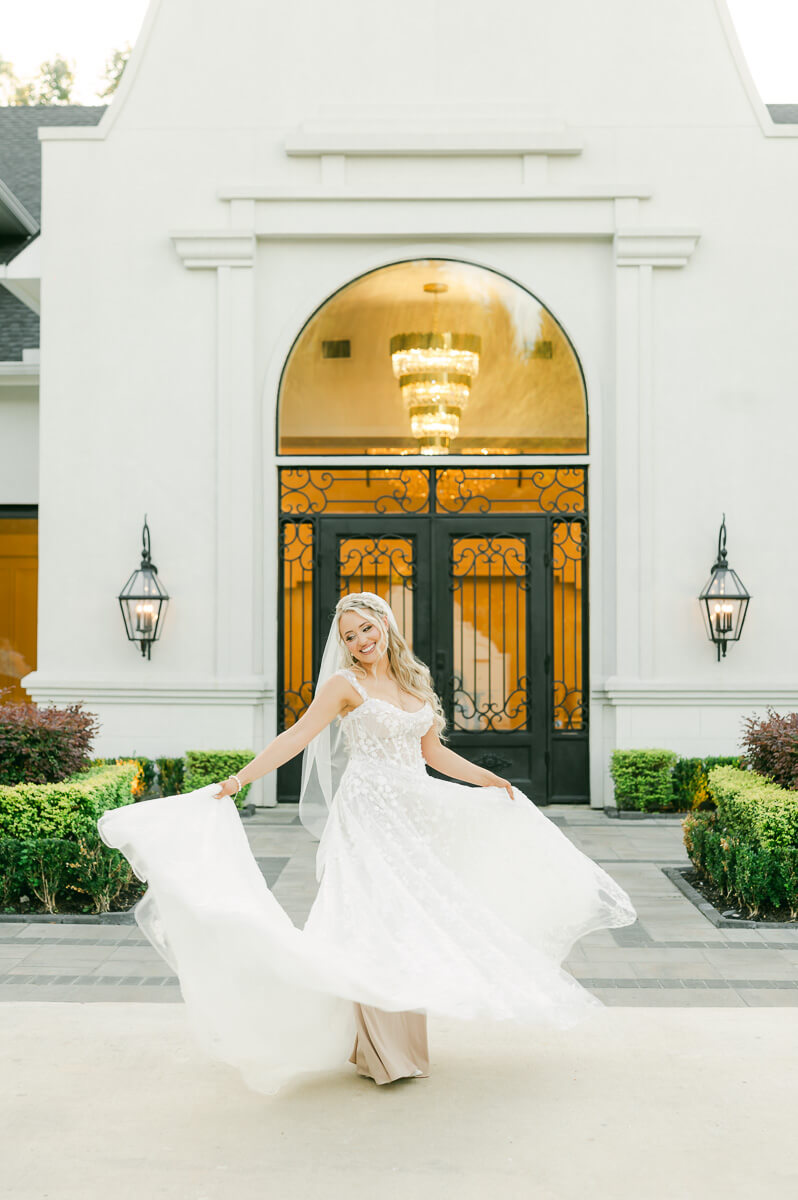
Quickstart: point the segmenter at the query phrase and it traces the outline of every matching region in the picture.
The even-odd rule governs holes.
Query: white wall
[[[790,392],[798,367],[790,292],[798,271],[793,209],[798,141],[764,136],[712,1],[592,0],[411,3],[401,12],[355,0],[337,5],[162,0],[152,8],[122,87],[98,130],[48,131],[44,146],[40,667],[29,689],[39,698],[84,694],[98,712],[120,704],[103,748],[175,753],[212,739],[215,688],[241,698],[239,743],[274,731],[276,565],[273,412],[280,366],[300,325],[326,295],[364,269],[418,253],[456,255],[503,271],[539,295],[569,332],[586,368],[591,409],[591,626],[594,803],[605,797],[607,749],[653,742],[695,752],[735,749],[740,713],[769,699],[798,704],[795,660],[779,614],[798,581],[798,566],[788,547],[798,415]],[[719,666],[702,630],[696,597],[713,561],[718,523],[727,511],[730,558],[754,596],[744,636]],[[150,663],[125,641],[115,596],[137,561],[143,512],[152,529],[153,556],[174,599]],[[321,115],[317,129],[385,139],[382,154],[287,157],[284,138]],[[529,137],[560,124],[583,144],[581,154],[484,156],[473,147],[510,129]],[[422,155],[396,151],[401,139],[438,130],[451,152],[453,131],[472,139],[471,150]],[[147,697],[150,686],[184,689],[192,704],[173,702],[168,722]],[[648,265],[631,265],[624,230],[652,234]],[[434,71],[418,48],[419,28],[447,46]],[[680,267],[667,233],[688,229],[700,235]],[[195,64],[214,62],[214,86]]]
[[[38,388],[28,385],[3,385],[0,381],[0,504],[36,504],[38,499]]]

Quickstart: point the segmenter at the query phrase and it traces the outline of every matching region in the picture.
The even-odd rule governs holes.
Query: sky
[[[41,62],[58,54],[74,62],[76,81],[73,102],[87,104],[98,103],[97,92],[102,89],[105,63],[113,50],[134,43],[148,6],[147,0],[0,0],[0,57],[12,61],[17,75],[24,80],[34,76]],[[756,84],[765,103],[798,103],[798,0],[726,0]]]

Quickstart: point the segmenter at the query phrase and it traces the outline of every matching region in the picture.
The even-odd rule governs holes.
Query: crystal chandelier
[[[402,397],[410,417],[411,431],[419,443],[419,453],[431,455],[448,453],[450,443],[458,434],[461,415],[468,401],[472,384],[478,373],[481,341],[478,335],[438,331],[437,295],[449,290],[446,283],[426,283],[423,291],[433,294],[432,329],[427,332],[400,333],[391,338],[390,344],[393,372],[399,383]]]

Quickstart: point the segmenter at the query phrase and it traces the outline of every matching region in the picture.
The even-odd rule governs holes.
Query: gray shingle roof
[[[0,286],[0,361],[22,361],[22,349],[36,349],[39,345],[39,316],[19,300],[4,287]]]
[[[41,151],[37,130],[42,125],[97,125],[107,106],[42,105],[38,106],[0,106],[0,178],[30,214],[38,221],[41,213]],[[39,316],[0,285],[0,361],[21,361],[23,349],[39,347]],[[4,237],[0,242],[0,262],[8,262],[27,244],[28,238],[22,235],[17,239]]]
[[[107,106],[48,105],[22,106],[0,106],[0,177],[29,212],[39,221],[41,210],[41,154],[37,131],[40,126],[97,125]]]
[[[798,123],[798,103],[791,104],[768,104],[767,107],[774,123],[787,123],[789,124]]]

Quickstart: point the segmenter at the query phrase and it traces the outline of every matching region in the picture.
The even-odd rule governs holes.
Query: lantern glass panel
[[[160,632],[161,618],[169,598],[155,574],[145,568],[141,568],[132,574],[119,597],[128,638],[132,640],[156,640]]]
[[[748,606],[749,596],[736,573],[730,568],[722,567],[714,571],[701,593],[702,610],[709,637],[714,641],[730,641],[739,639]]]

